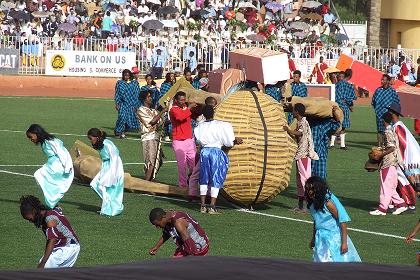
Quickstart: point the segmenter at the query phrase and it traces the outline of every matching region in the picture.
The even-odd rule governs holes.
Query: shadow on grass
[[[288,199],[292,199],[296,201],[296,206],[297,204],[298,197],[297,194],[293,192],[295,192],[295,190],[291,191],[293,190],[286,189],[288,190],[281,192],[278,196],[279,198],[283,197]],[[280,201],[272,201],[267,204],[272,205],[280,208],[287,209],[291,209],[290,205],[288,205]],[[269,206],[267,205],[263,205],[267,207]]]
[[[377,146],[378,146],[377,142],[373,142],[369,141],[364,142],[356,141],[358,142],[352,141],[347,141],[347,146],[350,147],[360,148],[370,150],[372,147]]]
[[[9,203],[16,204],[20,204],[19,200],[4,199],[0,199],[1,202]]]
[[[96,212],[101,210],[101,208],[99,206],[95,205],[86,204],[78,202],[65,200],[66,201],[62,201],[62,204],[67,204],[75,206],[79,207],[77,208],[83,211],[96,213]]]
[[[368,211],[373,210],[371,209],[377,208],[379,202],[378,201],[374,201],[362,199],[346,197],[341,197],[340,195],[339,199],[340,201],[344,206],[345,207],[351,207],[357,209]]]
[[[101,207],[86,204],[72,201],[60,201],[59,204],[68,204],[78,206],[80,210],[91,212],[96,212],[101,209],[99,208]],[[19,200],[4,199],[0,199],[1,202],[16,204],[20,204]]]
[[[377,134],[377,132],[375,131],[362,131],[352,130],[347,131],[350,133],[354,133],[367,134]]]
[[[132,138],[136,138],[140,139],[140,135],[138,131],[138,130],[133,129],[129,129],[125,131],[126,136],[128,136]],[[108,135],[107,137],[117,139],[119,139],[119,137],[115,136],[114,133],[114,127],[101,127],[101,129],[108,130],[110,131],[106,131]]]

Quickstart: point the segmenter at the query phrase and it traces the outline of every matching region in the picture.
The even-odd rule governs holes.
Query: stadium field
[[[66,194],[60,204],[78,234],[81,244],[81,252],[76,265],[80,267],[131,262],[170,257],[175,249],[174,243],[168,241],[155,256],[149,256],[148,251],[160,237],[160,232],[149,223],[148,216],[150,209],[157,207],[187,211],[200,222],[210,238],[210,255],[247,256],[264,256],[294,259],[311,260],[310,240],[312,232],[311,218],[309,214],[292,213],[289,209],[297,204],[294,172],[293,170],[289,188],[269,204],[257,207],[252,213],[221,200],[223,215],[213,216],[198,213],[198,204],[191,204],[182,199],[125,192],[124,197],[125,210],[122,215],[110,218],[96,214],[100,207],[100,199],[89,187],[75,183]],[[39,123],[62,140],[69,149],[77,139],[87,142],[86,131],[92,127],[102,128],[111,135],[116,119],[116,114],[112,100],[100,99],[13,97],[0,97],[0,109],[2,113],[0,120],[0,245],[0,269],[14,269],[35,268],[43,253],[45,241],[42,232],[21,218],[18,201],[21,195],[34,194],[42,199],[42,193],[31,174],[47,160],[39,148],[28,140],[24,133],[31,123]],[[363,168],[369,151],[376,141],[374,114],[370,106],[356,106],[352,118],[352,127],[347,136],[348,150],[344,151],[337,148],[331,150],[328,165],[328,180],[332,190],[341,200],[351,217],[349,234],[364,262],[388,264],[416,264],[416,253],[420,247],[420,239],[407,246],[404,242],[404,237],[413,227],[418,220],[420,211],[414,215],[410,214],[379,216],[370,216],[367,212],[377,206],[379,197],[379,173],[368,173]],[[138,133],[128,133],[129,139],[111,139],[120,150],[125,170],[135,176],[143,177],[141,148]],[[177,180],[177,170],[170,144],[165,144],[164,149],[167,161],[158,174],[157,181],[175,185]],[[407,126],[412,127],[412,120],[405,120]]]

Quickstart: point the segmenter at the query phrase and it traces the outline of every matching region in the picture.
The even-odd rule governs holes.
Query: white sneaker
[[[408,207],[400,207],[396,209],[392,214],[394,215],[398,215],[406,211],[407,211]]]
[[[383,212],[377,209],[378,210],[370,211],[369,214],[372,215],[377,216],[381,215],[385,215],[387,214]]]
[[[165,142],[170,142],[171,140],[169,136],[166,136],[164,139]]]

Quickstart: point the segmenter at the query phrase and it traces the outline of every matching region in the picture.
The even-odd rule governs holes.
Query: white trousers
[[[58,268],[73,267],[78,257],[80,250],[80,245],[78,244],[69,244],[69,245],[62,247],[55,248],[49,257],[46,263],[44,268]],[[43,259],[41,258],[40,262]]]
[[[210,196],[213,198],[217,198],[219,193],[220,188],[211,187],[210,190]],[[200,185],[200,195],[202,196],[207,195],[209,189],[207,185]]]

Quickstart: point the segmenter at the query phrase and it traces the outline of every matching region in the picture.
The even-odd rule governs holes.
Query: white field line
[[[0,173],[4,173],[14,175],[22,176],[27,177],[32,177],[32,178],[35,176],[28,174],[21,173],[6,171],[8,170],[1,170],[0,168]]]
[[[84,134],[78,134],[60,133],[52,132],[51,134],[56,135],[63,136],[67,136],[84,137],[88,137]],[[0,129],[0,132],[20,133],[26,133],[26,131],[14,130],[12,130]],[[141,139],[139,138],[135,138],[127,137],[124,139],[128,140],[137,141],[141,141]],[[162,141],[162,143],[171,143],[173,142]],[[111,136],[110,138],[112,138]]]
[[[313,222],[311,221],[281,216],[254,211],[250,211],[232,204],[233,207],[239,212],[263,216],[273,218],[291,221],[303,223],[312,224]],[[372,231],[354,228],[349,227],[348,230],[363,233],[379,236],[392,238],[405,240],[406,238],[402,236]],[[141,194],[144,196],[161,198],[162,199],[170,200],[174,201],[187,202],[186,200],[175,198],[160,196],[153,195],[149,194]],[[33,175],[8,171],[0,169],[0,173],[4,173],[14,175],[29,177],[34,177]],[[420,242],[420,239],[413,239],[413,241]]]
[[[264,216],[279,219],[287,220],[304,223],[313,224],[313,222],[311,221],[306,220],[298,219],[270,214],[247,210],[248,209],[238,208],[238,207],[234,205],[237,211],[252,214]],[[357,232],[370,234],[373,235],[387,237],[405,240],[407,238],[406,237],[390,234],[372,231],[348,227],[348,230]],[[413,241],[418,241],[419,243],[420,239],[413,239]]]
[[[55,135],[64,136],[68,136],[83,137],[87,137],[86,134],[75,134],[63,133],[51,132],[51,134]],[[12,130],[0,129],[0,132],[20,133],[26,133],[26,131]],[[133,138],[128,137],[124,138],[128,140],[140,141],[141,140],[137,138]]]
[[[24,164],[0,164],[0,167],[41,167],[42,165]],[[145,163],[141,162],[137,162],[139,163],[123,163],[123,165],[142,165]],[[176,163],[176,161],[165,161],[162,163]]]

